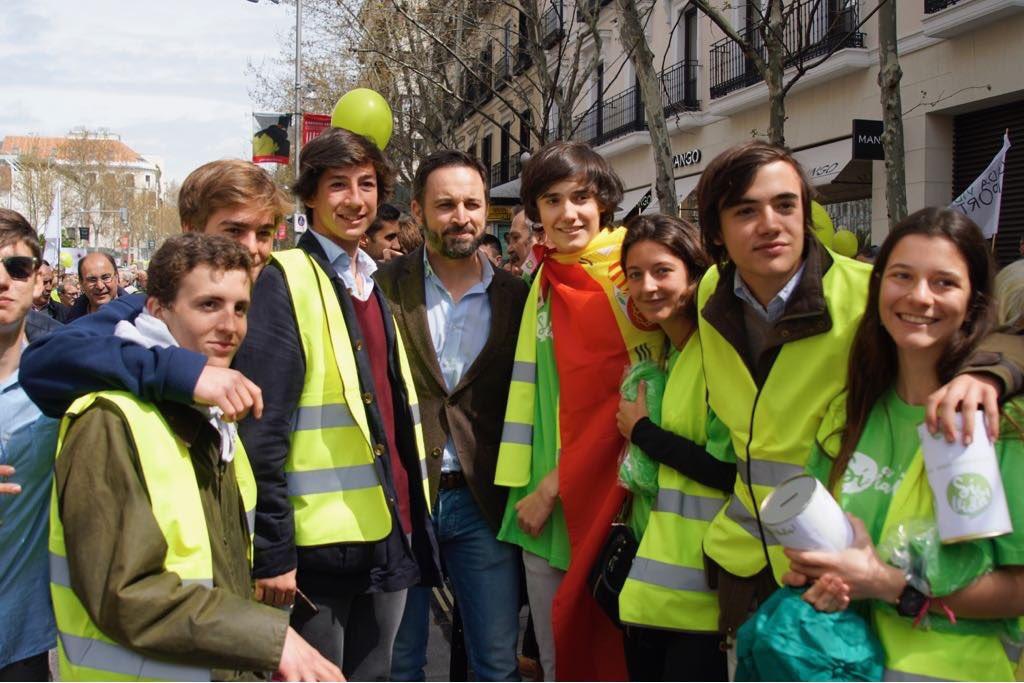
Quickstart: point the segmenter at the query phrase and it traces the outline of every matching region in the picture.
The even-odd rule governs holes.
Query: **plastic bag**
[[[646,455],[639,447],[629,442],[620,461],[619,474],[619,483],[633,494],[629,524],[639,539],[644,531],[659,488],[658,481],[659,464]],[[661,424],[661,407],[666,381],[665,373],[658,364],[652,361],[641,361],[628,368],[621,383],[621,395],[628,400],[633,401],[637,398],[640,381],[645,382],[647,410],[652,423]]]
[[[986,540],[964,542],[944,545],[941,541],[935,521],[917,518],[907,520],[893,527],[877,546],[880,557],[889,564],[927,580],[932,594],[940,596],[950,594],[972,583],[977,577],[994,569],[994,559],[991,544]]]

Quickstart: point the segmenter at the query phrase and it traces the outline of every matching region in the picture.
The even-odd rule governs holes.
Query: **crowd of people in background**
[[[489,169],[464,152],[439,150],[419,162],[407,212],[391,204],[397,174],[383,152],[363,136],[335,127],[305,145],[293,189],[311,226],[290,250],[271,251],[290,201],[261,168],[244,160],[211,161],[192,172],[180,187],[181,235],[165,240],[145,270],[120,267],[107,252],[89,252],[58,282],[32,226],[12,210],[0,216],[0,680],[48,680],[48,651],[56,647],[61,680],[219,680],[273,675],[284,680],[425,680],[431,589],[447,581],[456,597],[470,671],[480,680],[520,680],[520,606],[528,604],[543,680],[717,680],[769,678],[766,661],[799,661],[809,678],[852,676],[846,652],[775,642],[750,626],[786,595],[815,614],[844,614],[864,627],[846,646],[875,651],[868,680],[1013,680],[1022,643],[1017,621],[1024,613],[1024,477],[1019,393],[1024,382],[1020,270],[1013,266],[998,274],[977,225],[949,209],[922,208],[894,227],[880,247],[849,260],[814,238],[807,175],[787,149],[757,140],[733,146],[711,161],[696,188],[700,228],[674,215],[639,215],[615,224],[624,185],[606,161],[585,143],[552,142],[523,165],[521,201],[503,243],[487,231]],[[895,526],[935,522],[917,426],[953,443],[993,440],[1014,526],[1011,533],[930,548],[929,560],[900,565],[884,550]],[[808,472],[852,515],[853,546],[840,552],[787,549],[763,524],[761,505],[779,483]],[[985,435],[956,418],[983,410]]]

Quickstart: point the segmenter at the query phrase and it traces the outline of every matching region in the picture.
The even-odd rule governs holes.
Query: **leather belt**
[[[439,484],[438,486],[439,490],[449,490],[463,487],[467,485],[464,475],[461,471],[454,471],[452,472],[442,472],[440,475]]]

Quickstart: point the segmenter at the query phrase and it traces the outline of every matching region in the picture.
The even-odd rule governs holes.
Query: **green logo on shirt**
[[[958,514],[970,517],[976,517],[985,511],[992,502],[993,494],[991,486],[985,477],[976,473],[959,474],[951,480],[947,488],[946,495],[950,507]]]

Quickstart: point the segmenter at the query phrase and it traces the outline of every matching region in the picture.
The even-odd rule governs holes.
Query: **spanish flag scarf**
[[[602,230],[582,252],[572,254],[546,253],[525,309],[516,357],[518,367],[535,362],[537,382],[513,382],[506,419],[506,433],[511,414],[527,420],[542,420],[558,429],[559,496],[571,549],[571,560],[552,607],[558,680],[623,680],[628,679],[621,632],[604,614],[590,595],[586,579],[612,524],[622,505],[625,492],[617,482],[619,459],[626,444],[617,429],[615,420],[622,374],[633,361],[660,357],[665,338],[659,328],[646,323],[631,307],[619,261],[625,229]],[[503,436],[496,483],[517,486],[537,485],[530,481],[530,463],[521,458],[527,451]],[[554,368],[545,363],[545,355],[536,353],[539,299],[549,302],[551,334],[554,342]],[[558,390],[557,413],[545,415],[543,410],[537,410],[536,391],[546,373],[556,373]]]

